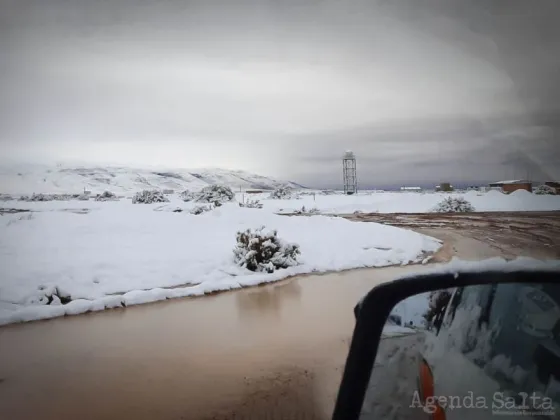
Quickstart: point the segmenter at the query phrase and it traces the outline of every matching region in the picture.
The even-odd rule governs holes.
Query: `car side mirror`
[[[541,270],[491,271],[432,274],[409,277],[376,286],[355,307],[356,324],[332,419],[432,418],[438,420],[449,418],[484,418],[499,414],[521,416],[543,415],[560,416],[560,271],[556,265]]]

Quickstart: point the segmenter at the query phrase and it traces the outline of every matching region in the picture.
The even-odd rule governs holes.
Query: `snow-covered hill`
[[[178,191],[187,189],[196,191],[210,184],[216,183],[229,186],[235,189],[273,189],[281,185],[288,185],[301,189],[301,185],[291,182],[286,182],[242,171],[218,169],[190,170],[186,169],[168,170],[143,169],[113,166],[109,167],[99,166],[56,166],[22,165],[0,167],[0,193],[15,194],[48,193],[79,193],[85,189],[94,192],[109,190],[116,193],[132,192],[144,189],[172,189]]]

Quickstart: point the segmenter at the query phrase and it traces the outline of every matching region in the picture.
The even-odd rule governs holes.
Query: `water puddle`
[[[0,327],[0,418],[21,419],[131,418],[140,419],[269,418],[266,413],[275,413],[276,418],[329,418],[334,402],[354,323],[353,306],[375,285],[409,273],[427,270],[427,266],[408,266],[303,276],[277,283],[194,299],[181,299],[71,317]]]

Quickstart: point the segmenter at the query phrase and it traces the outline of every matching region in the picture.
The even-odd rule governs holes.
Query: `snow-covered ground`
[[[447,197],[460,196],[465,198],[475,207],[475,211],[543,211],[560,210],[560,195],[537,195],[524,191],[517,191],[511,194],[504,194],[498,191],[491,191],[484,193],[473,191],[463,193],[430,193],[388,192],[361,193],[357,195],[346,196],[341,194],[327,195],[316,194],[312,195],[303,195],[300,199],[282,200],[263,200],[264,208],[273,211],[288,212],[299,209],[305,205],[306,209],[317,208],[323,213],[336,214],[350,214],[356,211],[367,212],[392,213],[420,213],[429,212],[440,202]],[[263,199],[268,195],[262,194]]]
[[[435,252],[441,245],[437,240],[414,232],[374,223],[362,224],[328,216],[296,217],[279,216],[269,210],[240,208],[237,203],[231,203],[201,215],[173,212],[178,206],[186,210],[193,207],[195,203],[184,203],[175,196],[170,204],[132,204],[129,199],[113,202],[77,201],[55,202],[6,202],[1,206],[30,209],[34,212],[4,214],[0,219],[0,324],[94,311],[122,305],[130,305],[176,297],[197,295],[278,280],[294,274],[368,267],[377,267],[421,261],[427,253]],[[277,230],[280,238],[301,245],[300,265],[270,274],[250,272],[235,265],[233,258],[236,231],[262,226]],[[59,297],[73,300],[65,305],[60,304]]]
[[[351,214],[357,211],[362,212],[397,213],[420,213],[431,212],[438,203],[449,197],[463,197],[471,203],[477,212],[510,211],[560,211],[560,195],[537,195],[521,190],[507,195],[497,191],[491,191],[484,193],[473,191],[462,193],[437,193],[383,192],[363,193],[348,196],[340,193],[329,195],[322,195],[318,190],[314,196],[312,191],[307,191],[297,199],[269,199],[270,191],[257,194],[236,193],[236,201],[258,200],[268,212],[279,213],[290,213],[300,210],[304,206],[307,210],[316,209],[324,214]],[[67,208],[83,208],[85,202],[88,207],[102,208],[104,203],[97,203],[78,201],[71,201],[61,202],[57,204],[40,202],[22,202],[12,201],[0,201],[0,207],[43,209],[50,209],[56,206]],[[133,193],[124,193],[124,197],[130,199]],[[184,207],[182,201],[177,204]]]
[[[129,197],[114,202],[78,201],[25,202],[12,200],[0,202],[0,207],[31,210],[24,213],[4,213],[0,219],[0,324],[71,314],[176,297],[197,295],[278,280],[296,274],[367,267],[378,267],[420,261],[426,254],[436,251],[440,245],[436,240],[410,231],[373,223],[361,224],[329,216],[297,217],[280,216],[274,212],[291,212],[304,206],[308,209],[317,208],[323,213],[384,212],[427,212],[450,193],[405,193],[378,192],[351,196],[341,195],[303,195],[300,199],[280,200],[268,199],[268,193],[255,195],[237,194],[238,201],[248,198],[261,200],[264,209],[240,208],[235,202],[196,217],[187,211],[198,204],[182,202],[175,194],[169,204],[133,205]],[[262,226],[278,230],[278,237],[301,245],[300,265],[268,274],[249,272],[235,265],[233,258],[236,231]],[[494,190],[485,194],[472,191],[462,195],[481,211],[560,210],[560,196],[539,196],[521,190],[507,196]],[[72,299],[70,303],[60,306],[58,297]],[[184,209],[180,214],[172,211],[178,208]]]

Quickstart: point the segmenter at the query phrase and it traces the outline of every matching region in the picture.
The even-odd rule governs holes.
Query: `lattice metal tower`
[[[343,171],[344,193],[347,194],[352,194],[357,193],[357,184],[356,161],[356,157],[352,151],[347,151],[343,157]]]

